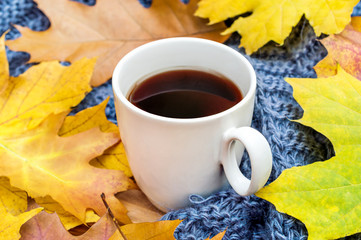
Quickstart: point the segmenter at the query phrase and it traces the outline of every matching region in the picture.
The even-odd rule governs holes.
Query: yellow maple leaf
[[[170,240],[175,239],[173,235],[176,228],[181,222],[181,220],[164,220],[166,221],[151,222],[141,223],[137,223],[125,225],[120,227],[122,233],[126,238],[128,240],[140,240],[138,239],[147,240],[155,239],[160,240]],[[120,233],[117,230],[115,233],[109,240],[115,240],[124,239]]]
[[[59,137],[57,133],[61,125],[66,114],[62,113],[57,115],[51,115],[37,127],[20,134],[13,134],[10,136],[0,136],[0,175],[9,177],[13,186],[21,188],[34,198],[49,195],[55,200],[61,204],[63,208],[84,222],[86,209],[89,208],[93,209],[99,214],[105,214],[105,209],[99,196],[103,192],[108,196],[110,205],[112,205],[114,211],[122,213],[118,215],[121,221],[129,222],[129,218],[126,215],[126,211],[115,197],[114,194],[127,189],[128,179],[121,171],[117,171],[100,169],[90,166],[88,162],[93,158],[101,154],[105,149],[119,141],[118,134],[101,132],[99,128],[95,128],[67,137]]]
[[[114,234],[109,240],[120,240],[118,239],[124,240],[123,236],[125,236],[127,240],[140,240],[138,239],[146,240],[150,240],[154,239],[159,240],[170,240],[174,239],[175,240],[174,233],[175,230],[182,221],[183,220],[167,220],[163,221],[151,222],[130,224],[120,227],[122,234],[122,236],[117,230]],[[224,231],[219,233],[212,238],[208,238],[204,240],[221,240],[223,237],[226,231]]]
[[[10,185],[9,179],[5,177],[0,177],[0,201],[2,205],[3,208],[9,213],[10,213],[15,216],[20,214],[26,211],[27,207],[27,194],[26,192],[14,187]]]
[[[78,133],[83,132],[90,129],[95,127],[99,127],[102,132],[114,133],[118,133],[118,127],[113,123],[107,120],[107,118],[104,112],[109,99],[109,97],[101,103],[91,108],[85,109],[74,116],[68,116],[65,120],[59,131],[59,136],[63,136],[65,137],[74,135]]]
[[[32,67],[23,74],[17,77],[10,77],[5,70],[0,70],[0,83],[7,80],[7,86],[0,94],[0,135],[10,135],[14,133],[19,133],[35,127],[51,114],[55,114],[63,112],[77,105],[91,89],[89,84],[96,59],[85,59],[85,58],[73,63],[70,67],[61,66],[58,62],[45,62]],[[0,67],[9,66],[6,57],[1,57],[2,53],[5,49],[2,37],[2,47],[0,50]]]
[[[119,136],[118,132],[103,133],[97,124],[93,123],[91,129],[80,129],[77,134],[67,137],[59,137],[58,131],[71,107],[80,102],[90,88],[89,83],[95,60],[82,59],[67,67],[62,66],[55,62],[45,62],[31,68],[24,74],[17,77],[10,77],[8,86],[0,95],[0,176],[5,176],[9,178],[12,185],[24,190],[33,198],[49,196],[61,204],[63,208],[85,223],[86,209],[93,209],[99,214],[105,213],[105,209],[99,196],[103,192],[108,196],[110,203],[120,220],[126,223],[130,221],[123,206],[113,195],[118,192],[126,190],[130,180],[120,171],[106,170],[93,167],[89,164],[90,160],[100,155],[108,148],[119,141]],[[89,110],[89,115],[93,112]]]
[[[74,116],[69,116],[65,119],[64,123],[59,131],[59,136],[70,136],[83,131],[88,130],[94,127],[99,126],[102,132],[108,132],[119,133],[118,127],[112,122],[108,121],[104,111],[108,101],[109,97],[100,104],[92,108],[86,109],[80,112]],[[96,167],[117,170],[123,171],[126,176],[131,177],[132,173],[126,156],[124,147],[121,141],[115,145],[108,149],[101,155],[91,160],[90,164]]]
[[[28,51],[31,55],[31,61],[37,62],[47,60],[61,60],[73,62],[83,57],[99,57],[92,80],[92,85],[97,86],[110,79],[116,64],[125,54],[136,47],[148,42],[162,38],[188,36],[207,38],[222,42],[228,38],[219,34],[226,28],[223,23],[212,26],[206,26],[204,20],[196,17],[193,14],[197,6],[197,0],[191,0],[188,4],[184,4],[179,1],[171,0],[154,1],[151,8],[145,9],[139,2],[132,0],[114,0],[98,1],[95,6],[89,7],[72,1],[56,0],[36,0],[39,7],[49,18],[52,26],[47,30],[42,32],[36,32],[17,26],[23,36],[13,41],[8,41],[7,44],[11,49],[19,51]]]
[[[91,160],[90,164],[93,166],[101,168],[117,170],[123,171],[126,176],[131,177],[133,176],[127,158],[124,147],[123,142],[120,142],[115,145],[109,148],[101,155],[92,160]]]
[[[8,240],[19,239],[20,235],[19,231],[21,226],[31,218],[40,212],[43,208],[37,208],[30,211],[26,212],[25,211],[27,207],[27,197],[25,192],[11,186],[10,185],[8,179],[0,177],[0,235],[0,239],[4,240]]]
[[[242,37],[240,46],[246,49],[247,54],[251,54],[270,41],[273,41],[282,45],[294,26],[298,23],[304,14],[313,27],[316,34],[320,35],[321,33],[330,34],[341,32],[346,25],[350,22],[350,16],[354,6],[360,1],[356,0],[346,0],[342,1],[336,0],[287,0],[283,1],[273,0],[264,1],[260,0],[201,0],[195,15],[204,18],[209,18],[211,24],[217,23],[233,17],[250,12],[253,13],[246,17],[239,17],[234,22],[223,34],[228,34],[237,31]]]
[[[41,208],[34,209],[28,212],[25,212],[17,216],[13,216],[13,215],[5,211],[2,210],[0,205],[0,219],[1,217],[0,226],[0,239],[4,240],[8,240],[19,239],[20,237],[19,231],[21,226],[27,221],[38,213],[43,209]]]
[[[339,67],[335,76],[315,79],[286,79],[293,86],[294,96],[304,110],[304,116],[298,122],[311,127],[325,135],[333,144],[336,156],[324,162],[318,162],[302,167],[295,167],[284,171],[277,180],[259,191],[256,195],[274,203],[278,211],[284,212],[299,219],[306,225],[310,239],[335,239],[354,234],[360,232],[360,221],[361,207],[360,203],[361,193],[361,114],[361,82]]]

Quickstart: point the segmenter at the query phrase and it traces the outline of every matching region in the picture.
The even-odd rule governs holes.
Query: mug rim
[[[166,38],[149,42],[142,45],[134,49],[125,55],[117,64],[113,72],[112,79],[112,85],[114,96],[118,98],[127,108],[136,113],[144,117],[158,121],[178,123],[191,123],[204,122],[213,120],[218,119],[235,111],[240,108],[248,102],[252,100],[253,95],[255,94],[257,81],[256,78],[256,74],[254,69],[250,62],[240,53],[225,44],[206,39],[193,37],[174,37],[170,38]],[[150,47],[150,46],[162,44],[164,42],[175,42],[182,42],[186,41],[191,42],[197,42],[206,43],[222,49],[239,58],[249,71],[251,76],[249,89],[240,101],[232,107],[218,113],[207,116],[194,118],[175,118],[162,116],[150,113],[137,107],[130,102],[122,93],[119,82],[119,73],[123,64],[129,58],[146,48]],[[232,83],[234,81],[231,79]]]

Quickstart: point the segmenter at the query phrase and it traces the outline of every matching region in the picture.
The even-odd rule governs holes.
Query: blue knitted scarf
[[[317,39],[307,20],[303,18],[293,30],[283,46],[270,43],[251,56],[247,56],[242,49],[238,49],[239,37],[235,34],[225,43],[239,51],[246,56],[256,70],[258,87],[252,126],[260,131],[267,139],[271,147],[273,155],[273,169],[268,183],[273,181],[286,169],[328,159],[334,154],[332,144],[322,135],[310,128],[288,120],[302,118],[303,110],[293,98],[291,86],[284,81],[284,77],[303,78],[310,78],[317,77],[312,67],[328,53]],[[301,222],[287,215],[277,212],[272,204],[255,196],[242,197],[235,193],[231,188],[206,198],[196,195],[190,196],[191,207],[167,213],[161,219],[184,219],[175,232],[175,238],[180,239],[205,239],[227,229],[224,239],[307,239],[307,230]],[[46,30],[49,26],[49,21],[32,0],[0,0],[0,35],[10,28],[7,38],[17,38],[20,34],[11,24],[26,26],[34,30]],[[104,100],[107,96],[112,96],[106,109],[106,114],[109,120],[116,122],[111,82],[109,81],[90,92],[78,107],[73,111],[78,111],[97,104]],[[28,53],[14,52],[7,49],[7,53],[11,75],[17,76],[32,65],[27,63],[29,57]],[[246,153],[241,162],[240,169],[246,176],[250,177],[250,165]],[[353,15],[361,15],[361,3],[355,7]],[[145,7],[150,7],[152,0],[138,0]],[[78,0],[88,5],[95,5],[95,0]],[[346,239],[361,239],[361,234],[357,234]],[[181,1],[187,4],[187,0]]]

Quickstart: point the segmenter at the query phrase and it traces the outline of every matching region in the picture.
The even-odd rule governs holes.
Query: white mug
[[[268,143],[262,134],[250,127],[253,113],[256,84],[256,77],[253,67],[240,53],[223,44],[208,40],[196,38],[181,37],[164,39],[151,42],[134,49],[120,60],[113,73],[112,83],[114,94],[117,119],[121,137],[132,172],[139,187],[156,207],[164,211],[181,208],[187,206],[189,202],[188,197],[192,194],[209,195],[220,190],[229,183],[237,193],[244,196],[253,194],[263,187],[269,177],[272,166],[272,154]],[[165,117],[149,113],[135,106],[127,100],[127,95],[135,84],[149,75],[174,68],[209,69],[219,73],[234,82],[242,92],[243,98],[240,102],[225,111],[205,117],[183,119]],[[246,147],[251,163],[251,179],[246,178],[239,169],[240,157]]]

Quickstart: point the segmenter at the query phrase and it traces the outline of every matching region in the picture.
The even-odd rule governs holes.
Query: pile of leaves
[[[331,35],[322,41],[330,54],[316,66],[317,79],[286,79],[294,87],[294,97],[304,109],[304,116],[298,122],[314,128],[330,139],[337,155],[329,160],[286,170],[277,180],[258,192],[257,196],[272,202],[278,210],[300,219],[307,227],[310,239],[337,238],[361,232],[359,218],[360,213],[361,155],[361,80],[360,52],[361,20],[355,17],[349,26],[351,10],[359,0],[306,0],[280,1],[212,0],[192,0],[186,5],[177,0],[154,1],[151,8],[145,9],[136,1],[99,0],[93,8],[72,1],[56,0],[37,0],[38,6],[50,19],[52,27],[42,32],[35,32],[17,25],[22,35],[19,39],[8,41],[7,45],[13,50],[30,52],[32,62],[40,62],[18,77],[10,77],[3,36],[0,42],[0,201],[0,239],[96,239],[150,239],[155,236],[159,239],[173,239],[173,233],[180,220],[144,223],[150,219],[155,220],[162,215],[152,208],[139,191],[132,178],[117,127],[106,119],[104,112],[107,101],[82,111],[73,116],[69,116],[70,111],[92,90],[91,86],[98,86],[109,79],[116,64],[122,56],[137,46],[150,41],[166,37],[185,36],[203,37],[221,42],[225,41],[231,33],[236,31],[242,35],[241,44],[249,55],[270,41],[281,44],[301,18],[306,16],[318,36],[322,33]],[[72,236],[68,230],[80,225],[85,226],[87,231],[79,236]],[[223,22],[229,18],[235,18],[233,23],[227,30]],[[57,61],[68,61],[72,64],[66,68]],[[210,26],[196,16],[197,16],[210,19]],[[222,232],[211,239],[221,239],[226,232]]]
[[[99,194],[104,193],[112,210],[122,224],[132,223],[124,206],[115,196],[116,193],[135,187],[131,179],[131,175],[120,139],[117,127],[106,119],[104,111],[106,102],[80,112],[74,116],[67,116],[73,106],[77,105],[91,88],[89,84],[96,59],[83,59],[75,62],[69,67],[62,66],[57,62],[44,62],[31,68],[24,74],[18,77],[9,77],[3,37],[2,36],[0,55],[0,79],[4,84],[0,96],[0,200],[0,239],[17,239],[21,236],[25,239],[71,239],[70,234],[65,230],[90,222],[97,222],[80,239],[109,239],[115,232],[115,226],[108,214]],[[150,226],[134,225],[125,225],[124,229],[132,228],[129,233],[138,229],[156,229],[155,227],[161,225],[154,234],[170,231],[167,236],[171,236],[179,221],[157,222]],[[111,169],[98,168],[89,164],[92,159]]]

